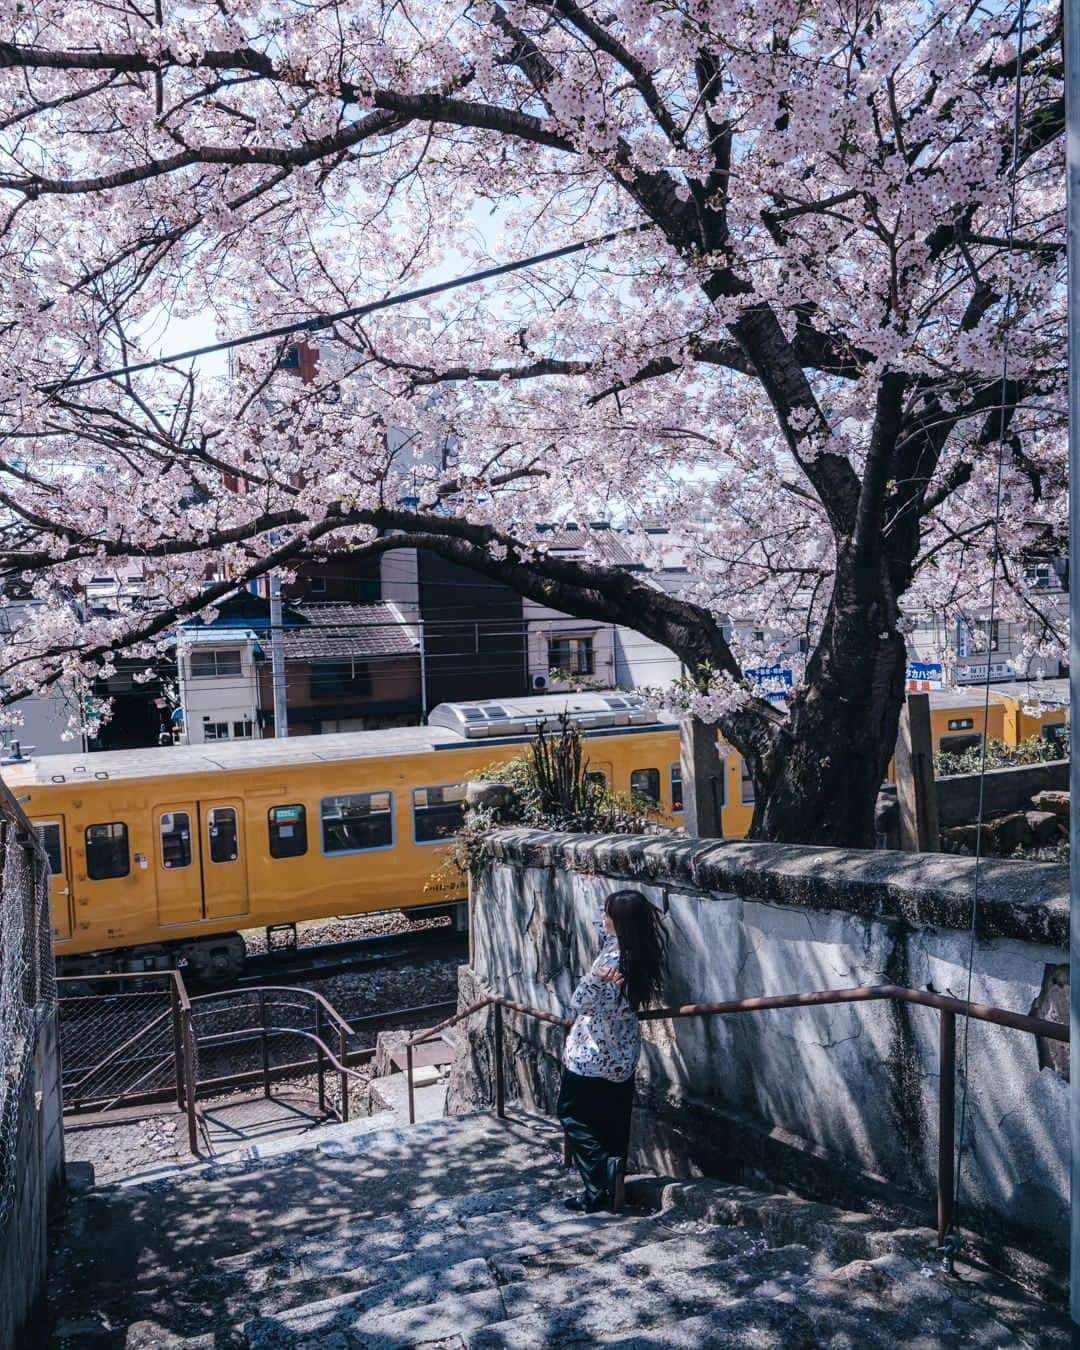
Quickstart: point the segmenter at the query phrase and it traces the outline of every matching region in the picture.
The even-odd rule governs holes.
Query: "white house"
[[[208,627],[178,630],[177,661],[181,703],[184,713],[183,741],[190,744],[258,737],[259,688],[256,661],[262,650],[256,631],[243,627]]]

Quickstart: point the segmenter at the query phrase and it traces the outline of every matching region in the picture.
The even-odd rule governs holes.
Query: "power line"
[[[36,386],[37,391],[50,394],[160,367],[176,362],[195,359],[221,351],[231,350],[270,339],[286,337],[296,333],[319,331],[340,320],[363,317],[367,315],[573,255],[633,234],[656,228],[652,222],[642,222],[605,234],[471,273],[446,281],[395,294],[363,304],[258,331],[235,338],[104,371]]]

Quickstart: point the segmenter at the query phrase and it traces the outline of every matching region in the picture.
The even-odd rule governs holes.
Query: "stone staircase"
[[[985,1273],[946,1283],[927,1262],[934,1236],[926,1231],[895,1231],[876,1219],[713,1182],[638,1178],[630,1187],[632,1206],[624,1215],[573,1215],[561,1203],[575,1186],[559,1164],[560,1138],[548,1123],[523,1116],[503,1121],[477,1114],[387,1130],[365,1122],[316,1130],[284,1145],[262,1146],[146,1184],[118,1183],[71,1199],[53,1249],[50,1296],[51,1346],[73,1350],[180,1348],[191,1350],[405,1350],[517,1350],[590,1344],[652,1350],[709,1347],[762,1350],[1065,1346],[1065,1319]]]

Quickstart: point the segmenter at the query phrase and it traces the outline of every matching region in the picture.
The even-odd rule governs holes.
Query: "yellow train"
[[[677,822],[682,803],[677,730],[626,694],[554,695],[481,704],[441,704],[425,726],[304,738],[44,757],[4,766],[3,775],[37,827],[51,861],[54,949],[65,973],[160,969],[183,963],[201,978],[227,978],[239,972],[245,955],[241,930],[322,917],[461,902],[465,888],[451,868],[443,869],[447,841],[461,826],[465,781],[486,765],[520,755],[540,724],[568,709],[586,736],[591,771],[603,774],[612,788],[652,797],[665,817]]]
[[[463,882],[444,865],[447,841],[461,826],[465,782],[480,769],[520,755],[539,725],[569,711],[585,738],[590,769],[616,790],[653,799],[663,819],[678,826],[683,808],[678,731],[629,694],[587,693],[438,706],[426,726],[324,736],[43,757],[5,765],[1,773],[37,827],[51,861],[54,951],[64,973],[159,969],[185,963],[198,978],[227,978],[239,972],[244,958],[243,930],[339,915],[458,904],[466,898]],[[944,749],[983,734],[983,696],[942,690],[931,697],[935,744]],[[724,746],[723,833],[728,839],[745,836],[753,815],[753,786],[737,753]],[[1030,697],[1013,689],[990,702],[989,734],[1014,743],[1040,724],[1023,711]],[[1066,724],[1067,706],[1045,715],[1047,727]]]

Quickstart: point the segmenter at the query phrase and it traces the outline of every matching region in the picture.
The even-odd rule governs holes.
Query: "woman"
[[[639,891],[625,890],[613,893],[601,904],[597,917],[601,950],[572,996],[571,1007],[575,1018],[563,1055],[564,1069],[557,1111],[585,1187],[583,1194],[565,1201],[571,1210],[592,1213],[606,1207],[615,1213],[622,1209],[635,1071],[640,1051],[640,1028],[636,1011],[660,996],[667,947],[660,913]]]

